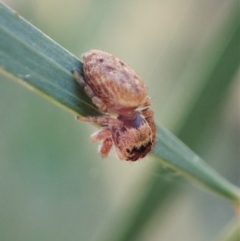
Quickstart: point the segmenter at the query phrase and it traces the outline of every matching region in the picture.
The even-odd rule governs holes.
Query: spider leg
[[[103,141],[99,147],[99,152],[102,157],[106,157],[108,154],[113,144],[112,137],[112,133],[110,128],[106,127],[107,128],[103,128],[97,132],[91,135],[91,141],[94,142],[100,141],[103,140]]]
[[[100,141],[111,137],[112,133],[111,134],[111,129],[107,127],[103,128],[96,132],[91,135],[91,141],[94,142]]]
[[[103,126],[117,126],[122,125],[122,121],[119,120],[115,118],[108,116],[101,116],[87,117],[79,116],[78,115],[77,120],[81,121],[94,123],[99,124]]]
[[[107,106],[103,103],[101,99],[96,96],[95,96],[94,92],[90,86],[88,85],[83,76],[80,75],[77,70],[76,72],[73,68],[72,73],[75,79],[83,88],[85,92],[91,99],[94,105],[96,105],[101,112],[106,112],[107,110]]]
[[[141,112],[141,114],[146,118],[155,116],[154,115],[153,109],[152,111],[150,108],[145,108],[147,109],[143,109]]]
[[[110,151],[110,150],[112,147],[113,143],[112,138],[108,137],[109,138],[104,139],[102,143],[99,147],[99,152],[102,157],[106,157]]]
[[[151,98],[148,96],[147,96],[144,103],[143,102],[143,107],[146,107],[151,105],[152,103]]]
[[[148,124],[151,129],[152,135],[152,140],[154,140],[153,146],[155,144],[156,134],[156,126],[154,120],[154,114],[153,110],[152,110],[149,108],[146,109],[142,110],[141,113],[145,118],[145,120],[146,120]]]

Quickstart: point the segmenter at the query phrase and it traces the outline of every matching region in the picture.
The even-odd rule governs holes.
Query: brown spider
[[[149,108],[151,101],[147,94],[147,88],[135,71],[122,61],[116,57],[103,51],[95,50],[91,50],[83,55],[83,63],[84,77],[80,76],[78,72],[74,70],[72,72],[76,80],[84,89],[93,102],[103,114],[102,116],[90,117],[78,117],[78,120],[100,124],[102,127],[99,131],[91,135],[92,142],[102,141],[99,150],[102,157],[106,157],[114,143],[117,154],[120,159],[124,159],[128,161],[135,161],[146,156],[147,153],[150,152],[154,145],[156,136],[156,128],[153,117],[155,113]]]

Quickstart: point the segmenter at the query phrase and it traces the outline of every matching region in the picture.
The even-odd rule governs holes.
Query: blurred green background
[[[157,121],[175,133],[185,137],[184,141],[220,173],[233,183],[240,185],[239,174],[240,121],[239,114],[239,71],[232,71],[232,76],[222,90],[221,79],[212,91],[213,96],[223,92],[216,109],[201,127],[194,118],[190,126],[196,125],[194,139],[192,129],[188,136],[186,127],[182,130],[201,93],[208,83],[204,81],[211,71],[211,59],[221,56],[222,52],[213,51],[213,46],[221,46],[229,33],[232,12],[238,1],[206,0],[201,1],[193,0],[170,1],[158,0],[91,1],[83,0],[5,0],[4,2],[61,45],[77,56],[90,49],[100,49],[118,56],[134,68],[148,86]],[[118,230],[124,230],[124,219],[132,219],[125,210],[144,197],[150,188],[147,180],[154,179],[169,186],[179,179],[178,174],[169,173],[164,168],[159,172],[159,163],[150,156],[136,163],[128,163],[117,159],[114,151],[104,160],[97,154],[97,144],[90,144],[89,136],[96,129],[88,124],[76,122],[73,116],[27,89],[0,75],[0,241],[65,240],[97,240],[105,231],[114,240],[118,240],[111,228],[112,218]],[[203,241],[210,240],[219,235],[234,216],[234,211],[229,202],[201,188],[191,185],[188,181],[184,181],[161,202],[161,208],[157,207],[142,227],[136,240],[160,241]],[[203,115],[208,111],[207,107],[196,110]],[[146,205],[144,212],[152,207]]]

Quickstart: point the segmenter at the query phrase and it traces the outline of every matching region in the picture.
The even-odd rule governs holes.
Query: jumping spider
[[[93,102],[103,114],[102,116],[88,117],[77,117],[78,120],[100,124],[102,127],[99,131],[91,135],[92,142],[103,141],[99,148],[100,155],[103,157],[107,156],[114,143],[117,154],[120,159],[124,159],[128,161],[135,161],[146,156],[154,146],[156,134],[156,129],[153,116],[153,111],[149,108],[151,101],[147,94],[147,88],[135,71],[122,61],[116,57],[103,51],[95,50],[91,50],[83,55],[83,62],[84,78],[76,70],[72,70],[73,75],[77,81],[84,89]]]

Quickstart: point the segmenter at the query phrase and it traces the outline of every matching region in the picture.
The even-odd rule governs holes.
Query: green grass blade
[[[4,5],[0,3],[0,63],[1,67],[0,72],[22,83],[46,96],[51,100],[63,106],[73,113],[83,115],[95,115],[99,114],[90,101],[75,82],[71,74],[71,69],[77,69],[82,72],[81,62],[75,57],[57,44],[22,18],[16,13]],[[217,193],[234,202],[240,203],[238,188],[231,184],[217,173],[175,137],[163,128],[158,127],[158,140],[153,154],[164,164],[181,173],[187,177],[202,184]]]
[[[159,159],[162,163],[170,168],[183,174],[183,176],[187,177],[218,193],[239,204],[240,204],[240,193],[238,188],[231,184],[220,175],[214,170],[198,156],[193,152],[184,144],[176,137],[171,133],[162,127],[158,127],[158,135],[162,137],[157,144],[153,152],[156,157],[160,157]]]
[[[82,69],[82,64],[77,58],[50,39],[43,33],[37,29],[28,22],[22,18],[15,12],[0,3],[0,64],[2,73],[9,75],[14,79],[26,86],[39,92],[49,98],[56,103],[63,106],[75,114],[80,113],[84,115],[93,115],[98,113],[92,104],[91,106],[89,99],[72,79],[71,69],[78,69],[81,73]]]

